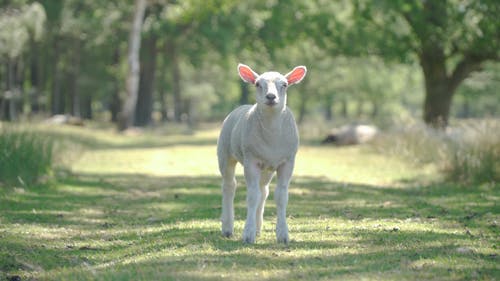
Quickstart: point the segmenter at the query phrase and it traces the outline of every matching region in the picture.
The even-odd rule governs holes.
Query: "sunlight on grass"
[[[0,279],[20,276],[24,279],[49,280],[237,280],[360,280],[442,280],[475,279],[495,280],[498,275],[498,238],[500,234],[500,214],[498,185],[457,186],[444,183],[424,184],[437,177],[432,167],[414,169],[410,164],[378,154],[362,147],[336,147],[302,146],[299,151],[296,170],[290,189],[288,213],[291,243],[287,246],[277,244],[274,231],[276,212],[272,191],[267,204],[263,231],[255,245],[244,245],[241,240],[246,212],[244,183],[240,167],[237,178],[239,186],[235,201],[235,236],[228,239],[220,236],[220,177],[217,170],[214,131],[185,135],[156,135],[148,133],[140,137],[122,136],[111,132],[72,128],[55,132],[62,135],[71,134],[83,141],[85,149],[53,185],[30,189],[0,190]]]
[[[206,145],[168,145],[168,147],[151,147],[131,148],[127,149],[127,153],[122,153],[122,148],[99,149],[88,151],[77,161],[71,167],[73,172],[78,173],[101,174],[117,173],[144,174],[156,176],[215,176],[219,175],[216,155],[215,138]],[[419,177],[431,177],[435,171],[433,166],[429,165],[417,170],[400,160],[375,153],[363,147],[331,147],[305,146],[299,148],[294,176],[298,177],[303,176],[323,177],[328,180],[333,180],[341,182],[383,185],[394,184],[403,180],[412,179]],[[242,166],[237,165],[237,175],[242,175]],[[214,133],[205,133],[209,136]]]
[[[78,161],[72,167],[72,171],[77,172],[100,174],[119,173],[142,174],[147,174],[157,176],[177,176],[216,175],[218,171],[215,152],[215,146],[176,146],[169,148],[157,148],[129,149],[126,154],[120,153],[120,149],[101,150],[88,152]]]

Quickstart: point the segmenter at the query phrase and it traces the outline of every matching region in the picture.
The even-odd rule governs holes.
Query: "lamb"
[[[286,209],[288,202],[288,188],[292,174],[299,142],[298,131],[293,114],[286,105],[287,95],[286,91],[288,86],[299,83],[305,76],[307,71],[306,66],[298,66],[285,75],[272,71],[259,75],[248,66],[243,64],[238,64],[238,73],[242,80],[256,86],[256,104],[240,106],[231,112],[224,121],[217,144],[217,150],[219,169],[222,176],[222,235],[226,237],[232,236],[234,228],[234,208],[233,204],[236,189],[235,168],[238,161],[244,168],[244,175],[247,187],[247,215],[243,233],[243,243],[255,243],[256,237],[261,232],[263,220],[264,206],[269,193],[269,185],[275,173],[277,174],[277,186],[275,192],[275,200],[277,208],[276,238],[278,243],[289,244],[288,226],[286,220]]]

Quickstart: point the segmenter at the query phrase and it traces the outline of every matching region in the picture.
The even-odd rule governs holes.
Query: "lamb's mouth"
[[[271,107],[272,107],[278,104],[277,102],[273,101],[267,101],[265,104]]]

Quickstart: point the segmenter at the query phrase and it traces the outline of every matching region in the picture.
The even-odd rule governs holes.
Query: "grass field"
[[[299,150],[294,178],[291,185],[288,212],[291,243],[287,246],[276,244],[274,232],[275,208],[272,193],[267,203],[263,233],[255,245],[245,245],[240,241],[245,215],[245,191],[241,168],[238,173],[239,188],[235,202],[236,214],[235,237],[228,239],[220,236],[220,180],[217,169],[215,150],[217,129],[202,130],[192,134],[148,132],[135,136],[123,136],[106,129],[64,128],[36,128],[64,141],[65,152],[57,157],[65,165],[55,172],[55,179],[37,185],[0,188],[0,280],[370,280],[500,280],[500,185],[465,186],[443,182],[433,166],[414,166],[395,158],[388,158],[365,147],[325,147],[312,144],[306,140]]]

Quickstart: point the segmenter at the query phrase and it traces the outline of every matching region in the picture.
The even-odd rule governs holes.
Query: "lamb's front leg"
[[[286,219],[286,210],[288,202],[288,189],[291,178],[293,172],[294,164],[294,160],[286,162],[279,167],[277,171],[277,187],[275,193],[275,199],[277,211],[277,215],[276,236],[278,243],[283,243],[288,244],[289,242],[288,227]]]
[[[234,200],[236,188],[235,169],[236,161],[229,159],[225,161],[225,167],[222,174],[223,178],[222,185],[222,213],[221,217],[222,227],[222,236],[229,237],[233,235],[234,221]]]
[[[261,174],[261,170],[258,166],[256,161],[249,161],[244,164],[244,173],[247,186],[247,216],[245,225],[243,233],[243,241],[246,243],[254,243],[255,241],[257,228],[256,221],[256,213],[259,203],[261,199],[261,192],[259,184]]]
[[[256,216],[256,227],[257,237],[261,232],[262,228],[264,211],[265,205],[266,200],[269,194],[269,185],[274,175],[274,172],[264,171],[262,171],[260,180],[260,184],[261,196],[260,201],[258,205]]]

